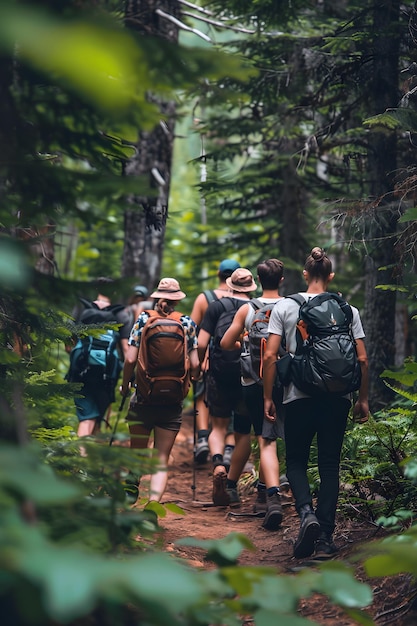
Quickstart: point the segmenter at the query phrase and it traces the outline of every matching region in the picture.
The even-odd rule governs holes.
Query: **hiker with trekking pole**
[[[160,501],[165,491],[168,478],[167,471],[170,454],[181,425],[183,401],[189,390],[191,379],[199,378],[200,366],[197,351],[197,327],[190,317],[174,310],[176,306],[186,295],[175,278],[162,278],[157,289],[150,297],[157,299],[155,309],[142,312],[134,324],[128,342],[129,346],[125,358],[122,383],[120,390],[122,397],[129,393],[133,374],[136,368],[136,388],[130,402],[127,418],[131,440],[131,448],[142,449],[147,448],[150,435],[154,431],[154,447],[157,451],[159,463],[156,473],[151,475],[149,501]]]

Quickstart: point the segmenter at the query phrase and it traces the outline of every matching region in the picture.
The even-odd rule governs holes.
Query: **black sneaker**
[[[267,494],[266,499],[267,508],[264,520],[262,524],[263,527],[268,530],[277,530],[281,524],[283,515],[280,494],[277,492],[272,495]]]
[[[320,526],[312,508],[310,505],[304,505],[300,510],[300,515],[301,521],[299,533],[296,541],[294,545],[294,549],[293,554],[295,558],[305,558],[311,556],[315,549],[315,543],[318,538],[320,531]]]
[[[234,446],[228,444],[224,447],[223,458],[223,462],[225,467],[227,471],[229,471],[231,463],[232,455],[234,450]]]
[[[267,507],[267,494],[266,489],[262,489],[264,490],[258,490],[256,500],[253,507],[253,512],[258,514],[260,516],[264,516],[266,515]]]
[[[241,506],[241,502],[239,494],[237,488],[233,487],[233,488],[226,487],[226,492],[229,498],[229,506],[232,508],[238,508]]]
[[[332,558],[338,551],[337,547],[333,541],[331,534],[328,534],[324,532],[321,532],[317,541],[316,540],[314,558],[320,560],[324,560]]]
[[[204,464],[208,461],[209,451],[208,439],[205,437],[203,437],[198,439],[196,444],[194,448],[194,459],[196,463],[200,464]]]

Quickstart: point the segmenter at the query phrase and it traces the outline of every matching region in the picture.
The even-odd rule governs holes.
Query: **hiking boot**
[[[299,511],[300,517],[300,528],[298,536],[294,546],[293,554],[295,558],[305,558],[311,556],[315,549],[315,544],[320,532],[320,525],[312,508],[311,505],[303,505]]]
[[[226,487],[226,492],[229,498],[229,506],[232,508],[237,508],[241,506],[241,502],[239,494],[237,488],[232,488]]]
[[[267,510],[267,494],[266,489],[262,489],[264,490],[259,490],[257,491],[257,495],[253,508],[254,513],[261,514],[265,515]]]
[[[234,446],[228,445],[226,445],[224,449],[223,458],[223,462],[225,467],[227,471],[230,469],[231,461],[234,448]]]
[[[226,481],[227,479],[226,472],[221,471],[213,475],[213,490],[212,494],[213,500],[213,504],[216,506],[225,506],[229,505],[229,496],[226,491]]]
[[[262,525],[265,529],[270,530],[277,530],[281,524],[283,515],[282,512],[282,507],[281,500],[279,492],[275,492],[272,496],[267,494],[266,498],[266,502],[267,508],[265,517]]]
[[[315,545],[315,553],[314,558],[321,560],[325,560],[330,558],[335,555],[338,551],[337,547],[333,541],[331,534],[323,532],[321,532]]]
[[[194,448],[194,459],[196,463],[201,464],[205,464],[208,459],[209,452],[208,437],[201,437],[203,438],[198,438],[197,442]]]

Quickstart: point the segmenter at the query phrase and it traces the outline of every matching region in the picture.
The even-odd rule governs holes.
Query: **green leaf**
[[[373,620],[368,614],[363,611],[359,609],[351,609],[345,608],[344,610],[346,614],[354,620],[354,622],[360,625],[365,626],[375,626],[375,622]]]
[[[163,506],[165,507],[165,509],[169,511],[177,514],[184,515],[186,514],[184,510],[175,503],[173,502],[165,502]]]
[[[167,513],[165,507],[160,503],[155,501],[151,501],[146,504],[145,509],[145,510],[152,511],[158,516],[156,517],[162,518],[166,517]]]
[[[415,133],[417,129],[417,113],[411,109],[407,108],[388,108],[384,113],[368,118],[364,121],[364,125],[374,128],[381,127],[390,130],[398,130],[396,129],[407,130]]]
[[[50,467],[40,463],[35,454],[31,453],[29,448],[19,449],[2,445],[0,449],[0,486],[4,489],[11,490],[18,493],[22,497],[26,498],[38,504],[55,504],[72,500],[80,496],[81,492],[77,487],[65,481],[58,479]]]
[[[383,378],[387,378],[398,381],[402,384],[412,387],[417,380],[417,363],[411,360],[406,360],[401,369],[397,370],[392,370],[386,369],[379,375]]]
[[[372,603],[372,591],[370,586],[355,579],[353,570],[340,563],[332,562],[334,563],[326,563],[321,566],[322,578],[318,591],[327,595],[332,601],[341,606],[362,608],[368,606]]]
[[[224,566],[236,563],[243,549],[255,550],[255,547],[252,543],[245,535],[237,533],[232,533],[221,539],[217,540],[199,540],[191,537],[187,537],[178,541],[176,545],[185,545],[203,548],[206,552],[206,558],[214,562],[220,566]]]

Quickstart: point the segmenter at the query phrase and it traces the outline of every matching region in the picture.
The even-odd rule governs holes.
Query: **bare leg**
[[[208,408],[204,400],[203,394],[196,399],[196,403],[197,415],[196,420],[197,430],[209,430],[209,413]]]
[[[96,434],[100,431],[100,426],[96,419],[87,419],[79,422],[77,433],[78,437],[90,436]]]
[[[228,479],[235,481],[238,481],[249,458],[251,450],[251,435],[247,434],[235,433],[235,446],[232,457],[231,464],[228,474]]]
[[[265,483],[267,488],[279,486],[279,463],[277,455],[276,444],[276,440],[268,440],[261,437],[258,437],[260,452],[260,480]]]
[[[223,455],[224,449],[224,443],[227,432],[228,426],[228,418],[216,417],[210,416],[212,427],[209,437],[209,444],[211,457],[213,458],[214,455]],[[225,472],[224,466],[218,465],[220,466],[215,467],[213,473],[215,474],[219,471]]]
[[[100,432],[100,424],[97,420],[93,419],[81,420],[78,427],[77,434],[80,438],[97,434]],[[87,457],[87,453],[86,449],[84,445],[80,445],[79,449],[81,457]]]
[[[158,453],[159,464],[157,472],[151,476],[149,501],[160,501],[165,491],[168,479],[168,466],[170,454],[178,432],[157,427],[154,429],[154,446]]]

